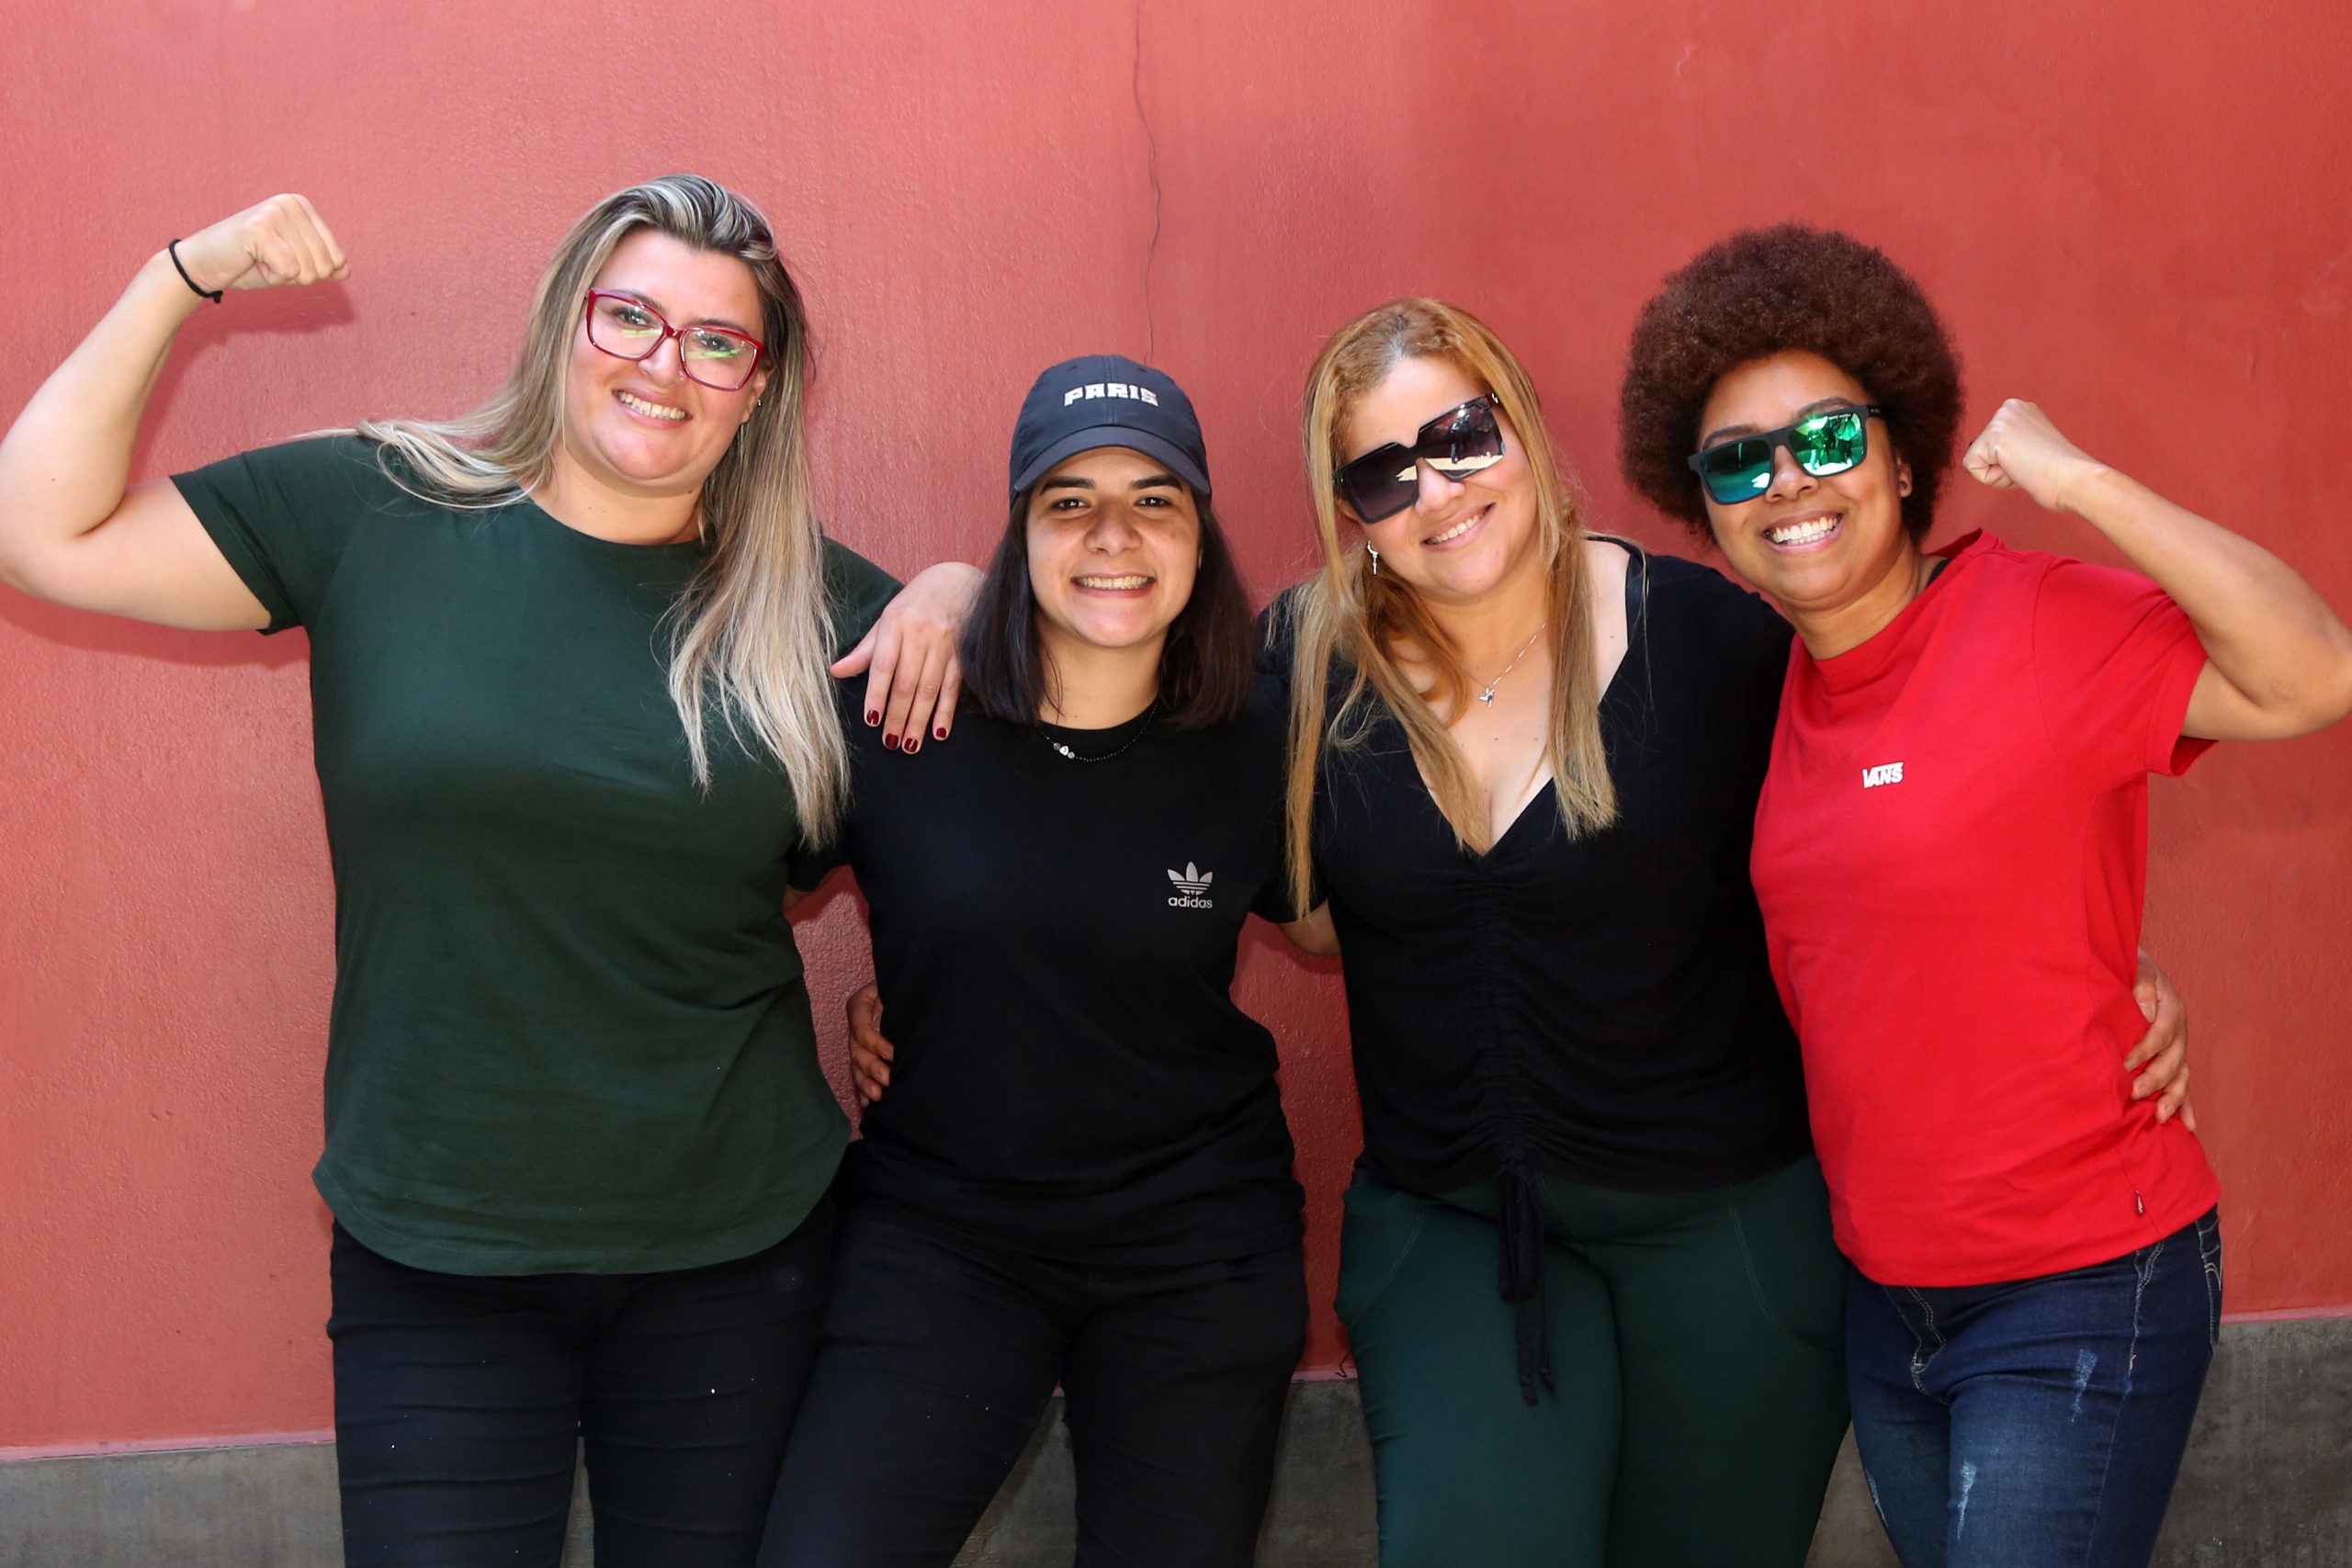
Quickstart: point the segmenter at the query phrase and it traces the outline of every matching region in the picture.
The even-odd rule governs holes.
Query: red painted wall
[[[1919,271],[1951,314],[1982,419],[2005,394],[2037,398],[2091,449],[2268,543],[2352,606],[2342,462],[2352,347],[2348,14],[2313,0],[2222,13],[2170,0],[1916,6],[1564,0],[1000,0],[547,8],[498,0],[371,7],[185,0],[89,10],[10,2],[0,203],[10,299],[0,412],[12,412],[160,242],[283,187],[312,195],[354,258],[348,287],[237,298],[192,323],[156,397],[142,475],[368,413],[454,412],[489,389],[510,354],[528,289],[558,232],[599,194],[647,174],[690,166],[747,189],[772,212],[815,309],[822,355],[815,441],[825,510],[839,535],[897,569],[981,549],[1000,522],[1002,449],[1020,391],[1053,358],[1105,347],[1156,357],[1195,392],[1252,586],[1270,593],[1306,559],[1295,390],[1321,337],[1361,307],[1405,290],[1446,294],[1487,314],[1530,362],[1604,525],[1684,548],[1613,477],[1613,385],[1631,317],[1661,274],[1728,227],[1794,215],[1852,227]],[[76,1445],[315,1429],[329,1422],[324,1212],[309,1187],[329,984],[331,895],[311,765],[301,640],[164,634],[7,599],[0,617],[0,1446]],[[2352,860],[2352,731],[2269,750],[2228,749],[2155,796],[2150,939],[2192,999],[2199,1112],[2225,1181],[2233,1305],[2281,1310],[2352,1303],[2352,1063],[2338,1019]],[[1338,1190],[1357,1143],[1337,981],[1254,940],[1239,993],[1277,1029],[1312,1208],[1316,1294],[1329,1299]],[[853,903],[837,899],[804,934],[822,1020],[866,969]],[[2099,555],[2096,541],[2012,498],[1962,494],[1946,524]],[[1319,1316],[1309,1364],[1336,1362],[1343,1343]],[[734,73],[737,102],[717,105],[698,84]]]

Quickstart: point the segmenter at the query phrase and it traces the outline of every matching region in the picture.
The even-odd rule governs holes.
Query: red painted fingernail
[[[899,749],[899,738],[895,735],[886,733],[882,740],[887,749]]]
[[[878,710],[868,710],[865,716],[865,721],[870,726],[877,724],[880,716]]]
[[[947,730],[944,726],[934,728],[933,739],[944,740],[947,736]]]
[[[919,750],[921,742],[919,738],[910,737],[902,749],[906,753],[910,755]]]

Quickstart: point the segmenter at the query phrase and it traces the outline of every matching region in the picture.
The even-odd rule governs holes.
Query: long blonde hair
[[[1403,299],[1377,307],[1337,332],[1308,372],[1302,421],[1306,468],[1322,553],[1322,570],[1287,598],[1294,650],[1286,807],[1289,887],[1303,908],[1311,883],[1313,806],[1322,748],[1348,749],[1362,742],[1374,716],[1368,695],[1376,695],[1398,721],[1436,803],[1465,852],[1483,853],[1492,845],[1487,813],[1466,762],[1439,711],[1460,716],[1475,686],[1455,649],[1417,592],[1395,575],[1377,575],[1340,509],[1334,485],[1344,423],[1356,401],[1407,357],[1444,361],[1496,394],[1521,444],[1535,488],[1537,527],[1544,564],[1554,699],[1546,750],[1564,829],[1575,838],[1613,823],[1618,808],[1599,728],[1600,688],[1580,518],[1524,369],[1487,326],[1466,311],[1433,299]],[[1416,691],[1393,652],[1407,638],[1426,652],[1437,677],[1428,697]],[[1334,658],[1348,664],[1347,684],[1335,708],[1329,698]]]
[[[746,730],[782,766],[802,832],[820,843],[831,837],[847,803],[848,762],[828,673],[835,635],[824,591],[821,535],[812,502],[803,420],[808,367],[807,317],[797,288],[781,261],[768,220],[744,197],[700,175],[673,175],[626,188],[599,202],[570,229],[539,281],[516,363],[502,386],[473,412],[445,421],[379,420],[357,426],[394,480],[439,503],[481,509],[507,505],[535,491],[548,478],[561,434],[568,365],[587,290],[618,243],[638,228],[651,228],[695,248],[739,258],[750,268],[760,296],[769,377],[763,395],[701,488],[698,512],[708,558],[671,611],[668,681],[698,784],[711,781],[707,712],[712,704],[739,740]]]

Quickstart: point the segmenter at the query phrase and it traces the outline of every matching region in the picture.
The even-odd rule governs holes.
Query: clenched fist
[[[176,243],[176,255],[190,280],[201,290],[249,289],[342,279],[347,276],[347,262],[336,240],[310,201],[298,194],[278,195]]]
[[[2086,479],[2097,476],[2102,466],[2069,441],[2038,406],[2014,398],[2004,402],[1991,422],[1968,447],[1962,461],[1966,471],[1984,484],[1997,488],[2020,488],[2042,506],[2058,511],[2075,511],[2070,499]]]

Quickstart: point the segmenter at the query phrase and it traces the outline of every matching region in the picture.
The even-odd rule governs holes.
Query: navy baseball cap
[[[1071,359],[1049,367],[1037,378],[1024,400],[1012,440],[1010,494],[1015,498],[1060,461],[1081,452],[1113,446],[1128,448],[1164,462],[1200,496],[1211,491],[1200,425],[1188,397],[1168,375],[1119,355],[1095,355]]]

